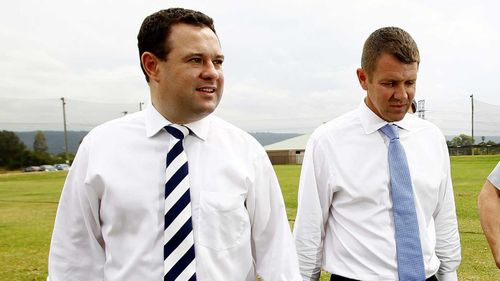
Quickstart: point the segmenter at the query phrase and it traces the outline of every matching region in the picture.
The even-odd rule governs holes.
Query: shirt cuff
[[[455,271],[451,271],[453,272],[439,273],[439,271],[436,275],[436,276],[439,281],[458,281],[457,272]]]

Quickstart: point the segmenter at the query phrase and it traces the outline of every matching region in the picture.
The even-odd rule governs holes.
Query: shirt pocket
[[[200,196],[200,206],[199,241],[200,245],[219,251],[228,249],[240,245],[245,230],[248,226],[248,218],[244,203],[245,198],[241,195],[229,195],[224,193],[201,191]]]

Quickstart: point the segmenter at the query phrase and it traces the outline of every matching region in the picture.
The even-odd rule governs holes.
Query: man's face
[[[383,53],[378,59],[377,65],[369,80],[366,72],[362,69],[358,69],[357,73],[359,81],[363,89],[367,91],[367,95],[365,102],[372,111],[381,118],[388,122],[401,121],[407,112],[415,95],[418,66],[416,62],[408,64],[402,63],[393,56],[389,54]]]
[[[223,92],[224,80],[222,65],[224,59],[218,38],[210,28],[183,24],[177,24],[172,27],[168,42],[170,50],[165,61],[158,61],[158,74],[155,80],[158,84],[156,93],[153,93],[153,103],[159,112],[172,122],[184,124],[200,120],[214,111],[220,100]]]

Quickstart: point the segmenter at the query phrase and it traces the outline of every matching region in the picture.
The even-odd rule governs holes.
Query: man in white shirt
[[[166,217],[166,159],[170,142],[178,141],[163,128],[171,124],[181,124],[189,128],[189,134],[184,138],[183,145],[189,168],[189,189],[192,232],[188,237],[194,237],[195,275],[174,279],[203,281],[214,280],[255,281],[258,274],[263,280],[280,281],[300,280],[297,258],[281,192],[271,164],[261,145],[248,134],[211,114],[218,104],[222,94],[224,81],[222,67],[224,57],[211,18],[199,12],[180,8],[172,8],[155,13],[145,18],[138,36],[138,44],[142,68],[150,87],[152,104],[145,110],[108,122],[93,129],[82,142],[63,189],[56,218],[49,257],[49,277],[51,281],[84,280],[122,281],[127,280],[168,280],[164,244],[164,232]],[[179,265],[185,261],[180,256]]]
[[[419,237],[421,248],[422,280],[457,280],[457,269],[461,259],[459,235],[457,225],[448,154],[445,138],[436,126],[407,112],[414,97],[418,67],[420,60],[417,45],[408,33],[399,28],[387,27],[373,32],[365,43],[362,58],[362,67],[356,71],[360,85],[368,93],[358,108],[320,126],[312,135],[308,143],[300,177],[298,209],[294,229],[294,234],[303,280],[318,280],[321,268],[333,274],[330,280],[399,280],[392,198],[391,197],[388,152],[389,139],[379,129],[389,124],[395,124],[399,129],[399,140],[405,151],[411,177]]]
[[[487,178],[478,197],[478,206],[481,224],[485,235],[490,246],[497,267],[500,269],[500,161]]]

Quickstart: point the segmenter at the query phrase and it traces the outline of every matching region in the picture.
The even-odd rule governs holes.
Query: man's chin
[[[406,113],[401,113],[399,114],[390,114],[385,116],[384,120],[388,122],[395,122],[400,121],[405,117]]]
[[[202,119],[211,114],[215,111],[216,107],[217,106],[209,106],[201,108],[197,111],[198,120]]]

